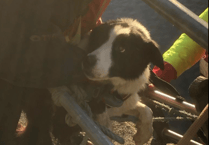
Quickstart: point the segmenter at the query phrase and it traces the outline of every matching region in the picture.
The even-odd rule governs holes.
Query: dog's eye
[[[124,53],[125,52],[125,48],[121,47],[118,48],[121,53]]]

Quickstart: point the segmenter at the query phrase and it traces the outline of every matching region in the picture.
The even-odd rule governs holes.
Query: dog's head
[[[86,75],[89,79],[96,80],[105,80],[114,77],[119,77],[128,80],[136,79],[143,73],[150,63],[152,63],[162,69],[164,68],[162,55],[161,54],[156,43],[152,40],[149,33],[144,26],[143,26],[138,22],[134,20],[130,19],[119,19],[114,21],[110,21],[99,26],[95,28],[92,32],[90,36],[88,48],[89,53],[83,63],[83,68]]]

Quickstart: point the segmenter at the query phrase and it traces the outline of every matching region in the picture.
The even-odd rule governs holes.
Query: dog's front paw
[[[138,125],[137,123],[137,132],[134,136],[133,138],[136,144],[137,145],[143,145],[143,144],[148,142],[152,136],[153,134],[153,128],[151,123],[151,125],[149,124],[145,124],[141,125],[143,124]]]
[[[148,142],[152,136],[153,134],[153,125],[152,127],[153,123],[153,115],[152,110],[148,107],[146,105],[146,108],[143,113],[140,114],[139,119],[139,120],[136,125],[137,131],[137,132],[134,136],[134,138],[133,138],[136,144],[137,145],[143,145],[143,144]]]

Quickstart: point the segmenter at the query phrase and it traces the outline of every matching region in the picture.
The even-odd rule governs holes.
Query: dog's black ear
[[[158,44],[156,42],[152,41],[148,43],[148,47],[147,48],[149,52],[148,53],[149,56],[151,60],[151,63],[155,65],[161,69],[162,70],[164,70],[164,64],[162,55],[160,51],[159,52]]]
[[[169,83],[165,81],[160,78],[150,69],[150,82],[155,85],[155,87],[164,93],[172,96],[178,99],[178,101],[181,101],[179,102],[185,101],[185,99],[179,95],[181,94],[176,90],[174,86],[173,86]]]

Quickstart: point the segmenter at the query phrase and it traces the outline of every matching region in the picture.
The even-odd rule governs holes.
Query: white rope
[[[49,91],[50,91],[52,95],[52,99],[55,105],[60,107],[62,106],[59,101],[59,98],[65,94],[65,93],[69,93],[71,95],[75,98],[77,103],[80,105],[85,99],[87,95],[86,94],[84,90],[80,87],[76,85],[73,85],[69,86],[69,88],[65,86],[54,88],[49,89]],[[65,121],[68,126],[72,127],[76,125],[77,125],[76,120],[71,117],[71,115],[67,114],[65,117]]]
[[[68,93],[68,88],[66,86],[62,86],[62,87],[53,88],[47,89],[50,91],[52,95],[52,99],[55,105],[61,107],[62,106],[59,101],[59,99],[62,95],[63,97],[63,93],[64,95],[67,91]]]
[[[71,117],[71,115],[67,114],[65,117],[65,121],[68,126],[71,127],[76,126],[77,125],[76,120]]]

